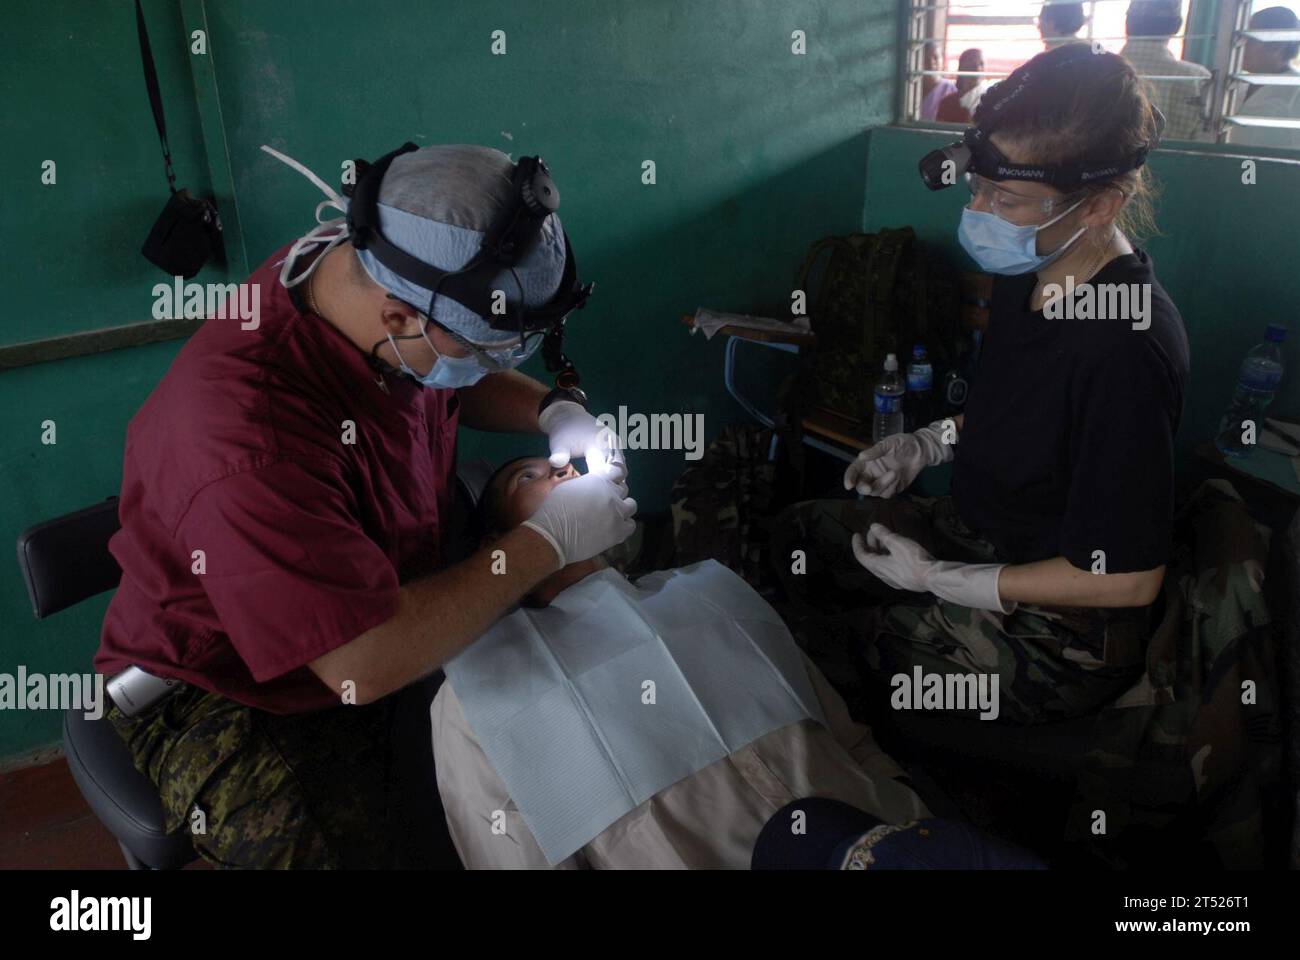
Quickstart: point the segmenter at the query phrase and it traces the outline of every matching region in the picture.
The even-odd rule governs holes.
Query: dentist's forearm
[[[389,619],[308,665],[327,687],[341,693],[350,680],[357,704],[369,703],[433,672],[475,640],[560,565],[552,545],[530,528],[521,526],[502,536],[461,563],[407,584],[400,589],[397,612]]]

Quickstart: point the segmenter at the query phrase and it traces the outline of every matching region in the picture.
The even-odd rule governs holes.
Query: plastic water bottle
[[[884,362],[884,375],[874,389],[873,443],[904,431],[904,417],[903,406],[905,389],[900,377],[898,361],[895,354],[889,353]]]
[[[1251,349],[1240,365],[1237,384],[1232,400],[1219,426],[1216,445],[1220,452],[1230,457],[1247,457],[1252,454],[1262,431],[1265,411],[1273,399],[1282,378],[1284,368],[1281,347],[1287,329],[1277,324],[1269,324],[1266,329],[1265,340]],[[1243,437],[1249,429],[1248,423],[1253,423],[1254,443],[1243,443]]]
[[[913,348],[911,362],[907,365],[906,380],[906,402],[904,410],[905,430],[912,431],[931,422],[931,400],[933,389],[933,369],[924,346],[918,343]]]

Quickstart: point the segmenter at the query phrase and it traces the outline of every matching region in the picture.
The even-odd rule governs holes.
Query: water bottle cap
[[[884,370],[887,372],[894,372],[898,370],[898,363],[896,355],[890,352],[886,357],[884,363]]]
[[[926,350],[923,344],[916,344],[912,350],[912,357],[915,359],[926,359]]]
[[[1268,324],[1266,328],[1266,339],[1272,342],[1283,342],[1287,331],[1287,328],[1279,324]]]

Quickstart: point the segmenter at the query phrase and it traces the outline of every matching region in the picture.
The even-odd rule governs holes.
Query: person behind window
[[[1086,21],[1082,3],[1056,2],[1045,0],[1038,19],[1038,28],[1047,50],[1077,40],[1077,34]]]
[[[1180,0],[1135,0],[1129,5],[1126,20],[1126,32],[1128,39],[1120,53],[1145,80],[1151,101],[1166,117],[1165,139],[1207,139],[1201,116],[1202,95],[1211,74],[1204,66],[1176,58],[1169,48],[1169,40],[1183,27]],[[1196,79],[1169,79],[1184,77]]]
[[[1300,85],[1250,86],[1236,112],[1242,115],[1285,119],[1300,119]],[[1251,74],[1297,74],[1295,61],[1300,52],[1300,41],[1263,41],[1248,38],[1245,43],[1243,68]],[[1232,127],[1230,135],[1231,143],[1259,146],[1300,148],[1300,130],[1254,127]],[[1256,12],[1248,22],[1251,30],[1296,30],[1300,25],[1300,18],[1289,8],[1275,6]]]
[[[957,87],[952,81],[945,78],[933,76],[922,76],[923,100],[921,110],[921,120],[935,120],[941,102],[951,94],[956,93]],[[938,45],[933,42],[926,42],[924,49],[924,70],[929,71],[937,71],[943,68],[943,59]]]
[[[983,77],[959,76],[953,92],[942,99],[938,108],[935,119],[941,122],[969,123],[986,87]],[[963,51],[959,58],[959,71],[977,73],[985,71],[982,50],[972,48]]]

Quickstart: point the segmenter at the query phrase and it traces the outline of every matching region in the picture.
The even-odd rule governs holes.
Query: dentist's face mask
[[[397,359],[400,370],[425,386],[435,388],[456,388],[470,386],[488,374],[514,369],[532,356],[541,343],[541,336],[535,336],[527,342],[512,345],[502,344],[487,346],[472,343],[457,335],[452,336],[469,349],[468,355],[461,357],[450,356],[437,348],[428,337],[427,332],[431,322],[426,313],[409,304],[417,314],[423,326],[420,333],[407,335],[386,335]],[[407,364],[395,340],[423,338],[437,357],[433,366],[427,374],[419,375]],[[377,342],[372,353],[382,344],[382,340]],[[391,299],[400,300],[396,295],[389,293]]]
[[[962,246],[983,270],[996,274],[1019,275],[1034,271],[1061,256],[1088,228],[1081,227],[1057,249],[1049,254],[1038,254],[1037,241],[1039,232],[1055,224],[1083,203],[1085,198],[1081,198],[1044,223],[1017,225],[992,212],[976,211],[969,207],[963,209],[958,231],[958,239]],[[996,185],[970,174],[969,181],[973,195],[977,195],[985,188],[996,190]],[[991,207],[997,209],[996,192]]]
[[[419,334],[395,337],[390,332],[387,337],[397,358],[400,370],[420,382],[423,386],[433,388],[459,388],[473,385],[490,371],[483,366],[473,351],[467,357],[452,357],[438,350],[427,335],[428,322],[426,321]],[[412,339],[423,338],[437,358],[428,373],[422,375],[413,370],[405,361],[396,343],[396,339]]]

